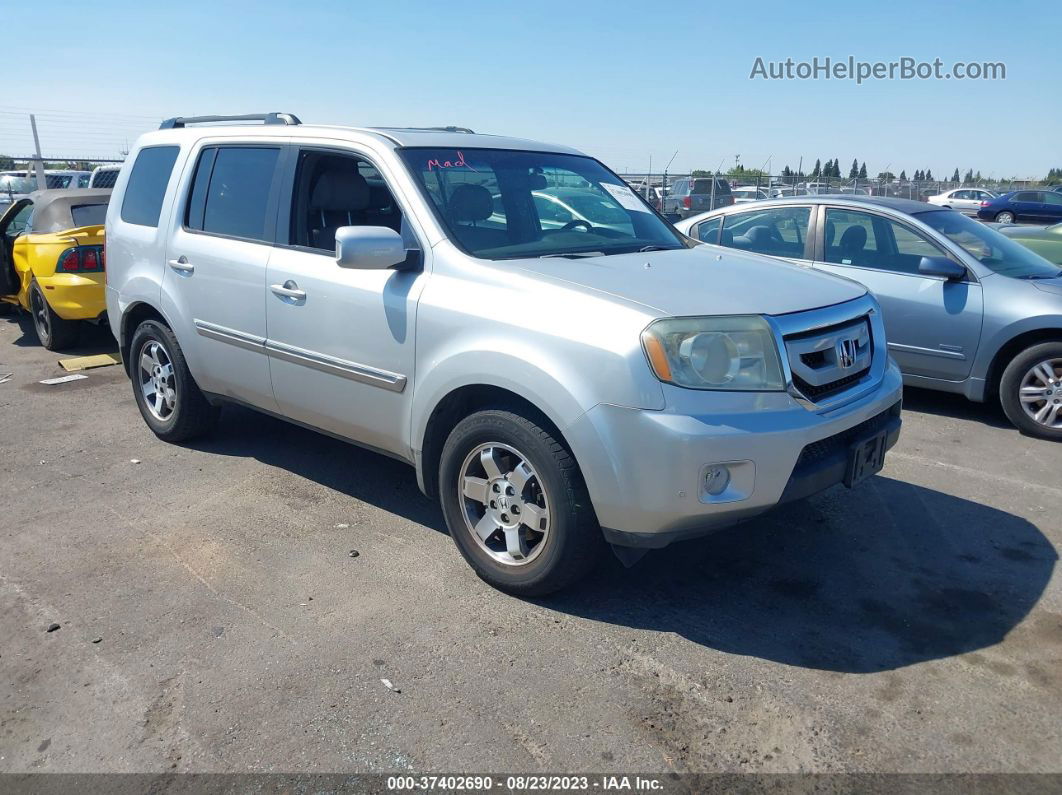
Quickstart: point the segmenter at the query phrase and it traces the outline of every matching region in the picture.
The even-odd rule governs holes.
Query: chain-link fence
[[[896,178],[843,178],[822,176],[717,174],[714,181],[710,172],[696,171],[691,173],[667,174],[630,173],[621,175],[631,186],[659,209],[664,209],[666,198],[677,190],[689,191],[691,184],[702,183],[705,191],[715,188],[715,194],[709,199],[712,207],[739,201],[806,195],[839,194],[858,196],[883,196],[925,201],[931,196],[956,188],[979,188],[998,194],[1019,190],[1051,187],[1038,181],[988,180],[903,180]],[[729,190],[732,200],[719,195]]]

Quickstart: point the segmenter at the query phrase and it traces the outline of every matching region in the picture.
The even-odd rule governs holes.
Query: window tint
[[[1043,193],[1043,202],[1050,204],[1062,204],[1062,195],[1053,192]]]
[[[407,249],[417,248],[416,240],[403,222],[402,213],[383,177],[372,163],[356,156],[316,150],[302,150],[299,155],[292,201],[289,243],[335,254],[335,233],[342,226],[383,226],[403,234]]]
[[[1022,202],[1035,202],[1039,201],[1038,195],[1034,192],[1021,192],[1011,196],[1011,201]]]
[[[93,204],[75,205],[71,207],[71,214],[73,222],[75,228],[86,226],[103,225],[105,222],[107,208],[107,204],[103,203],[99,204]]]
[[[702,242],[716,244],[719,238],[719,231],[722,221],[721,217],[711,219],[707,220],[697,225],[693,235]]]
[[[828,208],[826,212],[825,262],[846,265],[852,265],[902,273],[917,274],[921,258],[925,256],[947,256],[945,252],[913,228],[876,215]]]
[[[270,225],[267,215],[267,207],[279,152],[279,148],[239,147],[219,147],[205,149],[199,159],[186,215],[187,227],[210,233],[252,240],[268,241]]]
[[[168,182],[179,151],[178,146],[161,146],[142,149],[139,153],[133,166],[124,196],[121,213],[122,220],[128,223],[154,227],[158,225],[163,200]]]
[[[786,207],[729,214],[725,219],[720,244],[768,255],[792,258],[803,258],[810,216],[810,207]]]

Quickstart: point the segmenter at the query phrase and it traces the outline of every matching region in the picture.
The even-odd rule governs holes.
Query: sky
[[[64,39],[41,58],[37,35],[6,37],[6,63],[15,76],[0,99],[0,153],[23,157],[33,149],[27,113],[36,112],[45,157],[112,157],[165,116],[286,110],[309,122],[366,126],[464,125],[476,130],[567,144],[594,155],[619,172],[660,171],[673,156],[670,172],[733,167],[781,169],[838,157],[845,176],[854,157],[866,162],[869,172],[929,169],[939,178],[971,168],[986,176],[1035,178],[1062,164],[1062,45],[1062,5],[1059,1],[991,3],[974,0],[785,3],[763,0],[739,3],[606,1],[514,3],[459,0],[430,2],[311,0],[292,2],[37,0],[21,10],[29,15],[24,31],[42,26],[44,39]],[[1005,62],[1006,80],[873,81],[749,79],[756,59],[809,61],[814,57],[889,62],[908,56],[920,61]]]

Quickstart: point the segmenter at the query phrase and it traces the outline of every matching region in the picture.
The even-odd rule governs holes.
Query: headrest
[[[768,242],[772,237],[769,227],[762,225],[758,225],[750,228],[744,233],[744,237],[751,243],[755,244]]]
[[[836,233],[836,227],[834,221],[826,221],[825,230],[826,237],[825,244],[829,246],[833,245],[833,241]]]
[[[356,211],[365,209],[369,202],[369,187],[366,181],[360,174],[350,171],[326,171],[318,177],[311,196],[311,206],[316,209],[327,211]]]
[[[847,250],[858,250],[863,248],[867,241],[867,232],[865,227],[856,225],[847,228],[841,236],[840,247]]]
[[[493,212],[493,200],[490,192],[485,186],[466,184],[457,185],[448,201],[448,211],[452,220],[456,222],[472,222],[484,220],[490,217]]]

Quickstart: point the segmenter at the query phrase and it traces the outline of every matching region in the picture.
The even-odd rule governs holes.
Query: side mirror
[[[918,269],[920,274],[945,278],[950,281],[959,281],[966,277],[966,268],[946,257],[922,257]]]
[[[335,235],[336,243],[336,261],[340,268],[378,270],[391,268],[405,261],[407,255],[401,235],[388,227],[346,226],[338,228]]]

